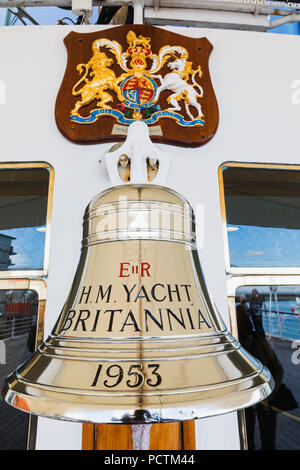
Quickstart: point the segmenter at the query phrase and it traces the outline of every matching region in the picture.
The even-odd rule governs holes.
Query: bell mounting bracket
[[[158,147],[153,144],[149,136],[149,129],[147,125],[140,121],[136,121],[129,126],[126,141],[115,150],[107,152],[104,157],[111,185],[117,185],[124,184],[124,182],[131,184],[146,184],[152,182],[159,185],[165,185],[171,156],[165,152],[161,151]],[[127,168],[128,176],[127,181],[123,178],[119,167]],[[149,176],[149,169],[157,169],[154,179]]]

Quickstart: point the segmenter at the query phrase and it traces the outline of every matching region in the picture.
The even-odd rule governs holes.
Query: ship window
[[[237,278],[233,281],[228,280],[231,324],[236,326],[233,330],[233,334],[238,337],[239,341],[245,349],[262,362],[271,372],[275,382],[275,389],[271,396],[254,407],[247,408],[244,412],[244,421],[245,428],[241,434],[247,436],[247,445],[250,450],[300,450],[300,387],[299,378],[300,356],[300,291],[299,278],[286,276],[278,276],[277,281],[285,284],[275,284],[271,276],[260,276],[258,284],[252,276],[246,278]]]
[[[221,202],[225,239],[227,268],[227,272],[242,272],[245,267],[250,273],[257,268],[265,268],[261,271],[276,268],[300,268],[300,262],[300,213],[300,167],[284,165],[238,164],[229,163],[220,167],[220,180]]]
[[[0,165],[0,272],[7,272],[33,271],[43,271],[46,267],[45,253],[46,249],[47,230],[50,214],[50,205],[52,197],[49,190],[52,185],[53,170],[48,164],[9,164]]]
[[[2,391],[6,379],[18,366],[30,357],[42,340],[45,304],[45,285],[43,281],[18,279],[17,283],[21,288],[15,288],[17,280],[0,280],[0,387]],[[7,404],[1,395],[0,402],[0,450],[24,450],[28,448],[34,448],[35,438],[36,418]]]

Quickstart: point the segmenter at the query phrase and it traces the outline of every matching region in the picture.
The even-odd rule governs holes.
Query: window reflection
[[[14,251],[14,247],[12,245],[13,240],[15,240],[15,237],[6,235],[0,233],[0,269],[3,270],[7,270],[9,266],[11,266],[14,264],[11,259],[12,256],[16,254]]]
[[[0,169],[0,271],[13,270],[39,270],[43,268],[44,262],[45,238],[45,232],[47,213],[49,178],[49,168],[24,168]]]
[[[300,410],[298,406],[300,402],[300,385],[299,381],[300,363],[300,286],[249,286],[238,288],[236,292],[236,312],[239,340],[243,347],[268,367],[272,374],[275,382],[275,390],[269,398],[255,406],[245,410],[248,444],[250,450],[256,449],[269,450],[294,450],[300,448]]]
[[[35,348],[35,341],[37,325],[38,305],[38,297],[36,292],[32,290],[21,290],[0,290],[0,386],[2,390],[6,377],[21,363],[22,363],[31,355]],[[0,396],[0,450],[19,450],[26,449],[28,432],[29,415],[6,404],[2,396]]]
[[[20,270],[33,269],[43,269],[45,240],[45,231],[39,231],[41,228],[45,230],[45,227],[27,227],[25,228],[21,228],[9,230],[0,233],[0,250],[2,247],[2,237],[6,237],[11,239],[10,252],[1,252],[6,255],[5,257],[5,263],[0,265],[1,270],[9,270],[16,269]]]
[[[300,242],[300,170],[258,168],[223,166],[223,173],[224,191],[230,262],[231,266],[238,267],[300,267],[300,251],[296,249]]]

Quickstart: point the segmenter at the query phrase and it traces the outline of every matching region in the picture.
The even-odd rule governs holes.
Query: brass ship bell
[[[108,189],[91,201],[84,214],[82,253],[71,290],[53,331],[33,356],[10,376],[4,390],[6,401],[12,406],[34,414],[60,419],[100,423],[145,423],[187,420],[221,414],[250,406],[266,398],[272,392],[273,380],[268,370],[239,345],[227,330],[208,293],[196,251],[194,217],[191,207],[185,199],[174,191],[158,185],[129,184]]]

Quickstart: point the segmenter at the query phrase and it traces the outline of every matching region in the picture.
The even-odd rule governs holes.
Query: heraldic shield
[[[218,124],[218,105],[211,82],[208,65],[210,54],[213,48],[207,38],[191,38],[148,25],[125,25],[90,33],[69,33],[64,40],[68,54],[66,71],[57,97],[55,113],[57,126],[64,136],[76,143],[84,144],[123,140],[127,133],[128,126],[136,120],[141,120],[149,126],[151,138],[155,142],[162,142],[177,145],[199,146],[208,142],[216,132]]]

